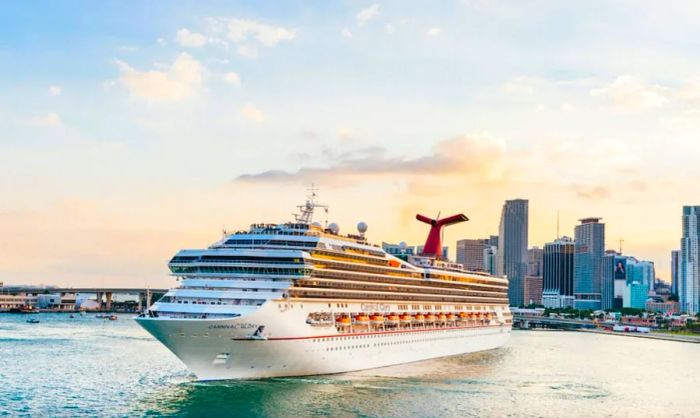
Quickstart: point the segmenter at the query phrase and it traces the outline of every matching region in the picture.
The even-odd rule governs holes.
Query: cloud
[[[433,28],[429,28],[426,32],[426,36],[433,37],[438,36],[442,31],[442,29],[438,27],[431,27]]]
[[[51,96],[58,96],[62,93],[62,89],[60,86],[56,85],[51,85],[48,90],[48,91]]]
[[[238,44],[247,42],[250,43],[254,41],[266,47],[274,47],[279,43],[285,41],[290,41],[296,37],[296,29],[288,28],[280,26],[275,26],[248,19],[230,18],[210,18],[209,20],[211,29],[215,32],[225,32],[226,37],[233,42]]]
[[[235,72],[229,72],[225,74],[224,75],[224,81],[225,81],[230,84],[240,87],[241,83],[240,76]]]
[[[166,45],[167,43],[164,38],[160,37],[156,39],[156,43],[162,46]]]
[[[237,52],[243,57],[253,59],[257,57],[258,53],[257,47],[253,45],[242,45],[237,48]]]
[[[611,196],[611,191],[609,187],[603,186],[596,186],[576,185],[572,185],[573,189],[578,197],[586,199],[603,199]]]
[[[353,35],[351,31],[347,28],[343,28],[341,32],[342,35],[347,38],[352,38]]]
[[[241,116],[248,120],[258,123],[264,122],[264,116],[263,112],[251,104],[246,104],[240,111]]]
[[[389,34],[393,34],[395,30],[395,28],[393,24],[389,23],[386,23],[384,27],[386,33]]]
[[[593,96],[599,96],[608,99],[615,108],[628,111],[644,110],[661,107],[667,104],[669,101],[670,88],[659,85],[647,83],[638,77],[627,75],[621,75],[615,79],[612,83],[605,87],[591,90],[590,93]]]
[[[328,180],[346,178],[352,176],[436,176],[455,175],[463,177],[468,176],[476,176],[486,181],[499,179],[503,174],[503,161],[506,151],[504,142],[487,135],[464,135],[443,140],[436,143],[429,155],[413,158],[387,156],[386,149],[379,147],[362,148],[334,156],[329,154],[326,159],[330,159],[334,163],[326,167],[304,167],[294,172],[275,170],[254,174],[241,175],[236,180],[252,182],[274,182],[309,181],[320,177]]]
[[[196,94],[202,84],[203,70],[201,64],[187,53],[181,53],[167,71],[139,71],[131,67],[128,63],[121,61],[116,62],[120,70],[119,82],[128,89],[132,96],[144,99],[158,101],[179,101],[190,97]]]
[[[178,44],[184,47],[189,47],[196,48],[201,47],[207,44],[207,38],[203,35],[199,33],[193,32],[185,28],[183,28],[178,30],[175,39]]]
[[[519,76],[501,85],[501,89],[506,93],[510,94],[523,95],[530,95],[534,93],[542,87],[544,83],[544,81],[538,78],[522,76]]]
[[[33,118],[31,121],[33,125],[44,127],[59,128],[63,126],[62,120],[58,114],[54,112],[51,112],[46,115]]]
[[[362,26],[372,19],[379,15],[380,4],[374,4],[369,7],[360,11],[356,16],[358,26]]]

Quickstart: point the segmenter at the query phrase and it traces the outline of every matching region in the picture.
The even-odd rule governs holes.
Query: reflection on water
[[[564,332],[516,332],[507,346],[499,350],[345,374],[328,376],[205,383],[196,382],[176,358],[125,316],[113,322],[88,317],[71,319],[64,315],[42,315],[40,324],[26,324],[23,316],[0,315],[0,405],[0,413],[65,416],[86,415],[131,416],[145,415],[206,416],[222,415],[255,416],[591,416],[599,415],[646,416],[693,415],[697,413],[695,390],[700,382],[700,345]]]

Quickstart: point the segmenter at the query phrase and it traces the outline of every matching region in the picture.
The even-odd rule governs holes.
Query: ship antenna
[[[308,189],[307,199],[305,205],[298,205],[299,213],[293,215],[297,223],[309,224],[312,222],[314,209],[317,207],[324,208],[327,214],[328,212],[328,206],[315,203],[316,193],[318,190],[312,182],[312,186]]]

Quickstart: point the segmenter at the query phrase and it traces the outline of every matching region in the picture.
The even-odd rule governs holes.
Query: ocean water
[[[526,416],[539,417],[586,416],[635,417],[700,416],[700,345],[624,337],[553,331],[516,331],[505,348],[487,352],[332,376],[198,383],[173,355],[145,332],[127,315],[120,315],[118,321],[107,321],[89,316],[70,319],[67,314],[40,314],[30,316],[41,320],[39,324],[26,324],[28,316],[0,314],[0,416],[264,416],[401,417]]]

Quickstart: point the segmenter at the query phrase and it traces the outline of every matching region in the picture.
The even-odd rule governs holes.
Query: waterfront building
[[[601,309],[605,310],[622,307],[622,292],[625,284],[625,278],[620,279],[615,276],[626,275],[625,269],[623,265],[624,261],[620,254],[613,250],[607,250],[603,258],[601,274]],[[616,293],[615,279],[623,281],[623,286],[619,286],[619,293]]]
[[[682,311],[694,314],[700,309],[700,244],[699,240],[700,234],[700,206],[684,206],[682,220],[682,232],[680,260],[680,272],[678,284],[678,292]]]
[[[644,260],[640,261],[635,259],[633,263],[628,268],[628,282],[632,281],[636,281],[647,286],[647,292],[654,292],[655,280],[655,267],[653,262]]]
[[[500,220],[497,259],[497,274],[507,276],[509,283],[509,299],[511,306],[518,306],[524,303],[523,286],[523,279],[527,271],[528,222],[528,200],[522,199],[506,200],[503,206]]]
[[[4,312],[8,311],[12,309],[17,309],[27,305],[34,306],[36,305],[37,296],[23,293],[19,294],[4,293],[0,293],[0,312]]]
[[[456,241],[456,262],[463,265],[466,270],[475,271],[485,271],[485,258],[486,254],[485,250],[490,249],[489,238],[484,239],[464,239]]]
[[[645,309],[648,296],[648,285],[637,281],[627,282],[623,296],[623,307],[628,308]]]
[[[535,276],[542,277],[543,263],[543,249],[535,246],[529,249],[528,248],[527,266],[527,275],[531,276]]]
[[[679,263],[680,263],[680,250],[673,250],[671,253],[671,272],[672,280],[671,289],[671,293],[678,296],[678,287],[680,267]]]
[[[573,307],[573,301],[574,295],[573,290],[574,260],[575,244],[572,238],[568,237],[562,237],[550,243],[545,244],[543,250],[543,289],[542,304],[548,308],[554,308]]]
[[[602,265],[604,253],[605,237],[605,224],[600,222],[601,218],[592,217],[581,219],[580,224],[575,227],[575,238],[574,273],[574,308],[579,309],[587,309],[596,310],[601,308],[601,291]]]
[[[645,309],[648,311],[660,313],[665,314],[676,314],[680,312],[680,303],[673,301],[660,301],[648,300],[645,305]]]
[[[543,285],[543,276],[531,276],[527,275],[529,276],[525,276],[523,281],[524,285],[523,293],[524,295],[524,304],[528,305],[532,304],[541,305],[542,303]]]

